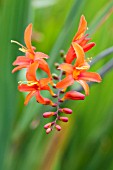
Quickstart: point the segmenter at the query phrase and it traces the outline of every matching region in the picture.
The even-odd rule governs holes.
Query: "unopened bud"
[[[53,103],[52,106],[52,107],[56,107],[57,105],[57,103]]]
[[[55,125],[55,127],[59,132],[61,129],[62,128],[58,125]]]
[[[52,87],[56,89],[56,84],[53,84]]]
[[[49,123],[48,123],[45,125],[44,126],[45,129],[47,129],[51,127],[54,123],[55,122],[51,122]]]
[[[59,96],[57,94],[53,94],[52,97],[57,98]]]
[[[67,114],[72,114],[72,110],[68,108],[63,108],[62,111],[63,112]]]
[[[46,131],[46,134],[49,134],[52,130],[52,128],[48,128]]]
[[[63,57],[64,57],[64,54],[65,56],[64,50],[60,50],[60,56]]]
[[[60,117],[59,115],[58,120],[59,120],[63,122],[68,122],[68,118],[66,117]]]
[[[63,102],[65,100],[61,99],[58,99],[58,102]]]
[[[56,112],[45,112],[44,114],[43,112],[43,117],[46,118],[48,118],[56,114]]]
[[[59,80],[59,78],[57,74],[53,73],[52,75],[53,79],[58,80]]]
[[[59,63],[54,63],[55,67],[58,68],[59,67]]]

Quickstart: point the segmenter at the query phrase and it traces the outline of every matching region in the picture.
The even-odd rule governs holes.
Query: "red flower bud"
[[[52,75],[53,79],[58,80],[59,80],[59,78],[57,74],[53,73]]]
[[[43,117],[46,118],[48,118],[56,114],[55,112],[45,112],[44,114],[43,112]]]
[[[60,117],[59,115],[58,120],[59,120],[63,122],[68,122],[68,118],[66,117]]]
[[[62,128],[58,125],[55,125],[56,128],[59,132],[61,129]]]
[[[68,108],[63,108],[62,111],[63,112],[67,114],[72,114],[72,110]]]
[[[75,91],[71,91],[67,92],[61,100],[65,101],[63,100],[70,100],[68,99],[73,100],[84,100],[85,96],[85,95],[79,92]]]
[[[54,123],[55,122],[51,122],[44,125],[45,130],[46,129],[50,128]]]
[[[52,130],[52,128],[48,128],[46,131],[46,134],[49,134]]]

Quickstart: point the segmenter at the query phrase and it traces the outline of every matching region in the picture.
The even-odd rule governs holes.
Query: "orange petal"
[[[49,67],[47,63],[44,59],[40,59],[39,61],[38,59],[39,67],[39,68],[46,72],[50,78],[51,77],[52,77]]]
[[[21,84],[18,86],[18,90],[22,92],[26,92],[35,91],[37,89],[35,87],[37,86],[32,85],[34,86],[30,86],[26,84]]]
[[[96,45],[94,42],[93,42],[86,44],[83,48],[84,52],[86,52]]]
[[[77,58],[75,63],[75,67],[78,67],[84,64],[85,60],[85,54],[82,47],[76,43],[74,42],[72,42],[72,45],[75,51]]]
[[[51,79],[49,78],[43,78],[39,80],[40,84],[40,86],[41,88],[47,85],[49,85],[47,84],[51,82]]]
[[[39,63],[38,62],[34,62],[34,63],[30,65],[27,71],[26,76],[27,80],[30,81],[37,81],[36,75],[36,71],[39,65]]]
[[[76,54],[73,47],[71,46],[73,45],[71,45],[66,55],[66,59],[65,59],[67,64],[68,62],[69,64],[76,58]]]
[[[39,91],[37,91],[36,94],[36,98],[37,102],[42,103],[40,104],[45,104],[45,101],[43,97],[41,96]]]
[[[73,72],[73,66],[72,65],[67,63],[62,63],[64,64],[60,64],[58,68],[59,69],[60,69],[70,74]]]
[[[64,95],[63,100],[70,100],[68,99],[73,100],[84,100],[85,97],[86,96],[81,93],[76,91],[70,91],[68,92]]]
[[[35,95],[36,91],[31,91],[26,97],[24,104],[27,105],[31,98]]]
[[[60,88],[66,88],[74,83],[74,79],[73,79],[72,75],[70,75],[68,76],[56,84],[56,88],[62,89]]]
[[[28,49],[29,50],[34,53],[33,49],[32,48],[31,42],[32,28],[32,24],[29,24],[25,30],[24,35],[24,39],[26,46]]]
[[[29,66],[27,65],[21,65],[16,67],[12,70],[12,74],[13,73],[24,68],[27,68]]]
[[[82,15],[80,19],[80,21],[77,33],[76,34],[73,39],[73,42],[81,38],[84,34],[87,29],[87,21],[86,21],[84,16]]]
[[[88,81],[99,82],[97,83],[101,82],[102,79],[101,78],[99,74],[94,72],[81,72],[79,76],[79,80],[84,80]]]
[[[41,59],[39,58],[44,59],[42,58],[48,59],[50,57],[44,53],[40,52],[36,52],[35,55],[36,53],[35,58],[36,59]]]
[[[30,64],[31,61],[32,60],[24,56],[18,56],[17,58],[13,63],[13,65],[25,65]]]
[[[82,80],[77,81],[81,84],[84,90],[86,95],[89,95],[89,88],[88,84],[84,81]]]

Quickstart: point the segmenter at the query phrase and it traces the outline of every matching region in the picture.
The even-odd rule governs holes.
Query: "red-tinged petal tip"
[[[63,108],[62,111],[67,114],[72,114],[72,110],[68,108]]]
[[[89,81],[96,82],[100,83],[102,81],[101,77],[98,73],[92,72],[81,72],[79,76],[79,79],[82,80]]]
[[[68,92],[64,95],[63,100],[84,100],[85,96],[85,95],[79,92],[74,91],[70,91]]]
[[[88,51],[96,45],[94,42],[93,42],[86,44],[83,48],[84,52],[87,52]]]

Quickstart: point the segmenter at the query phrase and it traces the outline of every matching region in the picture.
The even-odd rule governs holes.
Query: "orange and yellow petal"
[[[89,95],[89,87],[87,83],[85,82],[87,81],[81,80],[77,81],[80,83],[84,90],[86,95]]]
[[[18,56],[17,58],[13,63],[13,65],[29,65],[31,61],[32,60],[24,56]]]
[[[12,74],[13,73],[24,68],[27,68],[29,66],[27,65],[21,65],[16,67],[12,70]]]
[[[65,58],[66,63],[70,63],[68,64],[72,63],[72,61],[76,58],[76,54],[73,47],[71,46],[73,45],[71,45],[66,55],[66,60]]]
[[[36,91],[31,91],[26,97],[24,104],[27,105],[31,98],[35,95]]]
[[[50,70],[50,69],[47,63],[44,59],[40,59],[39,61],[38,59],[39,67],[39,68],[43,70],[43,71],[47,73],[47,74],[51,79],[52,76]]]
[[[27,85],[29,84],[21,84],[18,86],[18,90],[22,92],[26,92],[35,91],[36,89],[34,85],[32,86]]]
[[[28,81],[37,81],[36,75],[36,71],[39,65],[40,64],[36,61],[37,62],[32,63],[29,67],[26,74],[26,77]]]
[[[92,72],[81,72],[79,76],[79,80],[83,80],[95,82],[99,82],[98,83],[102,81],[101,77],[98,73]]]
[[[32,24],[29,24],[25,30],[24,35],[24,40],[27,48],[29,52],[34,53],[31,43],[32,27]]]
[[[74,83],[74,79],[73,79],[72,75],[70,75],[68,76],[56,84],[56,88],[62,89],[63,87],[63,89],[66,88]]]
[[[60,69],[66,72],[67,73],[72,74],[73,70],[73,66],[72,65],[67,63],[62,63],[64,64],[60,64],[58,68],[59,69]]]
[[[73,41],[75,41],[81,38],[84,34],[87,29],[87,21],[86,21],[84,16],[82,15],[80,19],[80,21],[77,33],[76,34],[73,39]]]
[[[77,57],[76,61],[74,65],[76,66],[74,67],[79,67],[83,65],[85,61],[85,54],[82,47],[78,44],[74,42],[72,42],[72,45],[75,51]]]
[[[41,52],[36,52],[35,55],[35,60],[40,59],[44,59],[42,58],[48,59],[50,57],[46,54]]]

